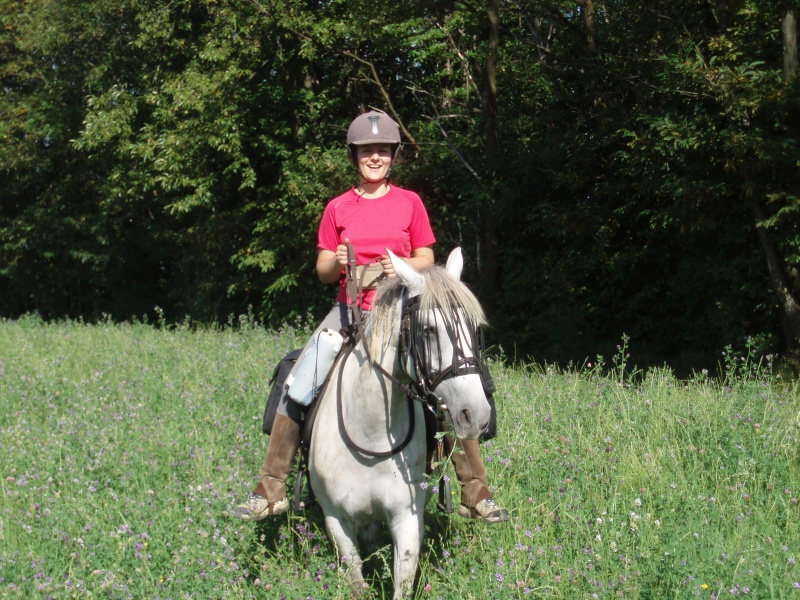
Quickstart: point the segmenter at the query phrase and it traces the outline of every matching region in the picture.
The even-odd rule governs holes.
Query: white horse
[[[483,312],[474,295],[459,280],[463,262],[458,247],[449,257],[446,269],[437,266],[421,274],[390,253],[397,276],[382,282],[364,333],[353,349],[336,367],[320,400],[309,452],[310,483],[325,515],[325,523],[341,562],[347,567],[353,592],[365,589],[357,543],[358,534],[372,533],[375,523],[386,522],[393,541],[394,600],[412,594],[423,534],[423,512],[427,497],[424,488],[427,447],[423,409],[419,401],[406,394],[407,386],[435,396],[449,411],[456,437],[474,439],[484,430],[491,414],[480,377],[477,332],[485,322]]]

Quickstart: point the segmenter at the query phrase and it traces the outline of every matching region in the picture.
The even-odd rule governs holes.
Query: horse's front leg
[[[416,575],[424,527],[421,508],[418,513],[411,513],[402,519],[391,524],[391,533],[393,540],[394,562],[393,568],[394,582],[394,591],[393,600],[412,597],[414,583]]]
[[[346,570],[351,589],[354,596],[362,596],[368,587],[363,577],[362,564],[357,545],[357,534],[352,525],[345,523],[337,517],[325,516],[326,527],[335,545],[338,558]]]

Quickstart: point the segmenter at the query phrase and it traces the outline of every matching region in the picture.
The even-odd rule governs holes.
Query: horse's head
[[[446,268],[434,267],[425,272],[419,272],[389,252],[395,271],[403,282],[408,292],[404,304],[401,360],[405,371],[427,395],[435,397],[450,413],[455,433],[459,438],[476,438],[484,431],[489,420],[490,408],[485,395],[481,375],[481,340],[480,329],[485,323],[485,316],[475,295],[459,280],[463,264],[460,248],[456,248],[449,256]]]

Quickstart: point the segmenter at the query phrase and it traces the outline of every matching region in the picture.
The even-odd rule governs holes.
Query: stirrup
[[[308,469],[302,464],[298,467],[294,490],[294,502],[293,507],[294,511],[299,512],[303,511],[316,502],[314,494],[310,484]],[[308,480],[308,495],[303,498],[303,484],[304,480]]]
[[[454,511],[452,500],[452,496],[450,482],[450,478],[443,474],[439,482],[439,501],[437,505],[438,509],[446,514],[452,514]]]
[[[441,438],[438,438],[436,451],[437,461],[435,469],[439,474],[439,501],[437,505],[438,509],[446,514],[452,514],[454,511],[452,500],[452,495],[450,483],[450,478],[444,472],[443,466],[444,454],[444,446]],[[441,423],[440,428],[441,431]]]

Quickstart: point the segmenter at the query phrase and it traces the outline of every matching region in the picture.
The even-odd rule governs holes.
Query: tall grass
[[[224,516],[251,490],[267,444],[259,425],[270,372],[280,356],[302,343],[307,332],[291,327],[272,333],[246,320],[224,331],[137,324],[47,324],[30,318],[0,322],[0,598],[342,598],[348,590],[316,506],[253,526]],[[416,593],[417,598],[726,598],[800,598],[800,487],[798,386],[731,357],[720,380],[702,374],[683,382],[664,369],[628,376],[624,347],[610,368],[590,364],[571,370],[491,366],[498,387],[499,437],[483,445],[491,483],[499,501],[512,511],[510,523],[485,525],[437,513],[431,500]],[[367,571],[375,597],[389,595],[391,557],[387,539],[371,550]]]

